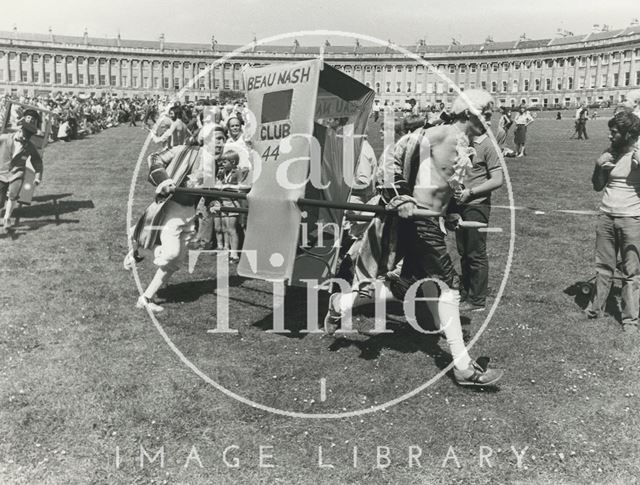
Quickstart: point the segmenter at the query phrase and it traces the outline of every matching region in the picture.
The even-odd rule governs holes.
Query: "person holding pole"
[[[26,109],[20,123],[20,131],[0,135],[0,210],[4,205],[3,229],[7,230],[11,229],[13,222],[11,218],[12,213],[18,202],[20,191],[22,187],[25,175],[27,161],[30,160],[35,172],[34,184],[39,185],[42,179],[43,165],[41,157],[35,146],[31,141],[31,137],[38,131],[38,124],[41,118],[35,109]]]
[[[481,117],[490,118],[494,100],[485,90],[469,90],[458,97],[452,107],[453,123],[416,131],[395,147],[394,154],[395,168],[392,180],[386,181],[384,190],[391,198],[389,206],[397,209],[397,224],[380,224],[380,219],[374,219],[368,229],[356,260],[354,281],[350,292],[331,294],[324,330],[331,335],[339,328],[342,318],[348,315],[359,300],[371,290],[367,287],[396,263],[399,257],[405,257],[401,275],[404,280],[419,282],[423,296],[430,299],[427,304],[437,326],[444,334],[452,354],[456,383],[465,386],[483,386],[495,384],[503,375],[502,370],[488,369],[470,358],[464,343],[460,320],[458,279],[446,247],[443,220],[450,198],[459,189],[470,166],[473,150],[470,146],[470,140],[485,133],[486,129]],[[442,217],[433,216],[417,219],[413,217],[420,207]],[[396,258],[389,254],[397,250]]]
[[[137,254],[137,248],[154,249],[154,263],[158,268],[152,280],[137,301],[137,308],[145,308],[158,313],[164,309],[154,301],[156,293],[180,267],[187,254],[187,244],[194,232],[194,224],[196,216],[196,206],[199,199],[176,192],[176,187],[197,187],[203,185],[203,155],[206,151],[213,152],[216,162],[221,157],[226,137],[224,128],[216,124],[204,141],[205,147],[180,145],[149,155],[149,180],[155,187],[156,201],[149,206],[138,222],[133,232],[134,249],[125,257],[124,267],[129,270],[140,258]]]

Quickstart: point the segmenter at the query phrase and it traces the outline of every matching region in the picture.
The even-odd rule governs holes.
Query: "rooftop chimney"
[[[165,38],[164,33],[161,33],[159,38],[160,50],[164,50],[165,40]]]

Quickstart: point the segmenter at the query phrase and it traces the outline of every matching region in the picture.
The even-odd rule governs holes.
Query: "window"
[[[631,78],[631,74],[630,72],[626,72],[625,75],[624,85],[629,87]]]
[[[397,93],[401,92],[401,82],[397,82],[396,91]]]
[[[541,87],[541,80],[538,78],[537,77],[534,81],[534,90],[536,91],[540,91]]]
[[[449,67],[449,71],[450,73],[454,73],[455,71],[455,67],[454,65],[450,65]]]
[[[21,72],[21,81],[23,82],[27,82],[27,72],[28,71],[24,70],[22,71]]]
[[[487,83],[486,81],[482,81],[481,84],[481,88],[486,91],[487,87]]]
[[[559,76],[556,80],[556,86],[557,90],[562,90],[562,78],[560,77]]]
[[[487,66],[486,64],[482,64],[481,68],[482,72],[486,72],[487,70]]]
[[[376,72],[382,72],[382,66],[376,66]]]
[[[474,64],[472,64],[471,67],[471,72],[473,73],[477,72],[477,66]]]
[[[515,63],[514,64],[514,69],[516,70],[520,70],[520,64],[521,63],[517,62]]]
[[[214,89],[216,89],[216,90],[220,88],[220,83],[219,79],[214,79]]]
[[[593,74],[590,76],[590,80],[589,87],[593,89],[594,88],[596,88],[597,79],[595,74]]]
[[[470,84],[470,89],[475,89],[476,87],[476,83],[473,81],[471,81]]]
[[[571,90],[572,88],[573,90],[573,77],[568,77],[567,82],[567,89]]]
[[[386,88],[385,92],[388,93],[392,92],[391,91],[391,82],[386,82]]]
[[[128,87],[128,76],[126,75],[122,75],[121,80],[122,78],[122,87]]]
[[[224,79],[223,84],[224,89],[226,90],[230,89],[230,83],[229,79]]]
[[[518,80],[513,80],[512,91],[513,92],[517,92],[518,90]]]
[[[428,82],[426,86],[426,93],[429,94],[433,94],[434,92],[434,83],[432,82]],[[640,72],[639,73],[640,75]]]
[[[640,85],[640,71],[637,71],[636,74],[636,79],[635,83],[636,85]]]
[[[39,73],[38,71],[34,71],[33,74],[33,82],[37,83],[40,81],[39,77]],[[2,80],[2,75],[0,70],[0,80]]]
[[[200,90],[204,90],[205,88],[205,79],[204,77],[200,77],[199,79],[198,77],[198,87]]]
[[[460,68],[460,73],[465,73],[466,71],[466,65],[460,65],[459,70]]]
[[[525,79],[524,81],[523,90],[524,91],[529,91],[529,80]]]
[[[72,85],[73,83],[73,77],[72,73],[67,73],[67,77],[66,82],[68,85]]]
[[[508,72],[509,68],[509,64],[507,63],[503,63],[502,67],[504,72]]]
[[[375,85],[375,90],[378,95],[380,92],[380,82],[376,82]]]
[[[492,64],[492,72],[497,72],[498,70],[498,64]]]
[[[507,92],[508,88],[508,84],[507,81],[502,81],[502,92]]]
[[[84,84],[84,75],[81,73],[79,73],[77,77],[77,80],[78,84]],[[34,78],[37,83],[37,73],[34,73]]]
[[[115,75],[110,75],[110,84],[111,86],[115,86],[117,84],[116,77]]]
[[[138,82],[138,77],[136,76],[132,76],[131,83],[131,87],[135,88],[139,87]]]
[[[154,75],[153,82],[153,86],[155,89],[159,89],[160,87],[160,81],[159,77],[155,76]]]
[[[169,79],[168,77],[164,77],[163,80],[163,89],[169,89]]]
[[[240,90],[240,85],[239,80],[234,80],[233,83],[233,89],[237,91],[238,90]]]
[[[423,91],[423,84],[421,82],[417,82],[416,85],[416,92],[417,94],[421,94]]]
[[[393,68],[393,67],[389,65],[387,66],[386,67],[386,71],[388,72],[392,72]]]
[[[618,87],[619,85],[619,73],[614,73],[613,78],[613,85],[614,87]]]
[[[11,69],[9,71],[9,81],[12,82],[16,80],[16,71]]]
[[[601,65],[608,65],[609,61],[609,55],[603,55],[601,59]]]
[[[402,66],[398,65],[397,67],[396,65],[396,71],[398,72],[402,72]]]
[[[492,81],[491,84],[491,92],[493,93],[497,92],[497,83],[496,81]]]
[[[411,82],[407,82],[407,93],[410,93],[411,91],[411,84],[412,84]]]
[[[551,91],[551,82],[552,82],[550,78],[546,78],[545,81],[545,90],[549,91],[550,89]]]
[[[93,86],[95,85],[95,74],[89,74],[89,84]],[[45,73],[45,79],[46,77],[48,73]],[[48,82],[47,80],[46,82]]]
[[[99,85],[101,86],[105,86],[106,84],[106,75],[102,74],[99,74]],[[57,78],[57,73],[56,76]]]
[[[143,87],[145,88],[149,88],[149,78],[148,76],[144,76],[143,79]]]
[[[62,84],[62,73],[60,72],[56,72],[55,75],[55,84]]]
[[[535,64],[536,64],[536,68],[540,69],[541,67],[542,69],[543,62],[541,60],[537,60]]]
[[[607,76],[606,74],[602,74],[601,77],[601,87],[607,87]]]
[[[444,84],[442,82],[438,82],[436,87],[437,89],[436,93],[441,94],[444,92]]]

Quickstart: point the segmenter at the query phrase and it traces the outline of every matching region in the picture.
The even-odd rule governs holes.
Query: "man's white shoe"
[[[136,264],[136,260],[134,256],[134,250],[132,250],[127,253],[125,257],[124,256],[123,265],[124,269],[129,271],[133,269],[134,268]]]
[[[163,307],[153,302],[148,299],[142,294],[138,299],[136,305],[137,308],[144,308],[149,310],[155,313],[161,312],[165,309]]]

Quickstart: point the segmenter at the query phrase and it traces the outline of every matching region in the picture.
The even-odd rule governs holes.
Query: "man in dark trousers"
[[[480,222],[488,225],[489,221],[491,205],[491,192],[501,187],[503,183],[503,174],[498,151],[486,133],[473,139],[473,146],[476,152],[472,159],[473,166],[468,172],[464,182],[464,188],[456,196],[457,210],[465,221],[471,221]],[[489,267],[486,246],[487,232],[474,228],[469,227],[456,229],[457,248],[460,256],[461,273],[460,295],[461,299],[460,312],[481,311],[485,309],[487,295]]]
[[[586,126],[588,118],[588,110],[584,102],[578,109],[576,113],[576,130],[578,139],[583,139],[588,140],[588,136],[586,130]]]

